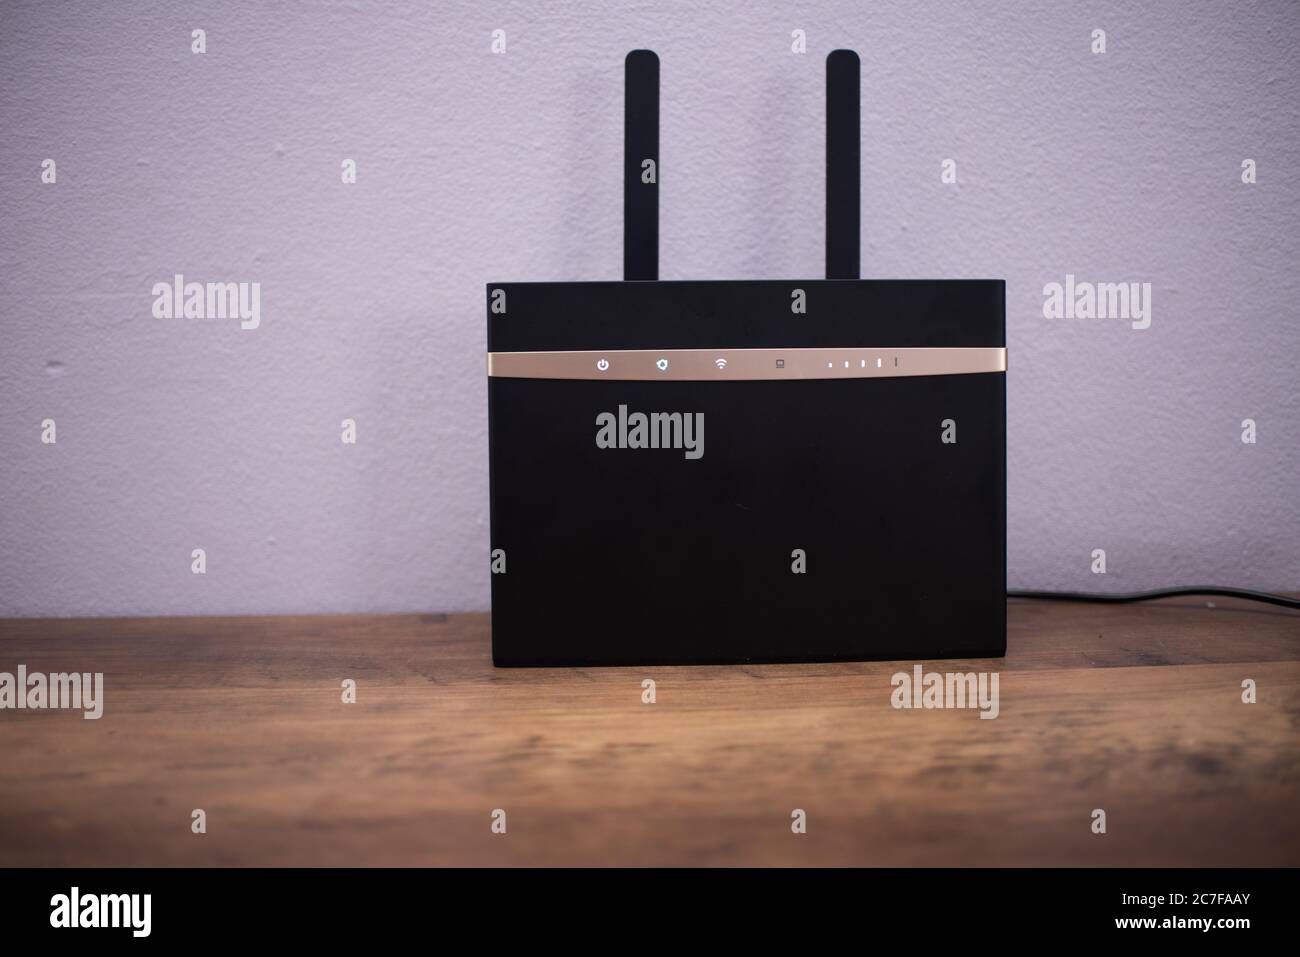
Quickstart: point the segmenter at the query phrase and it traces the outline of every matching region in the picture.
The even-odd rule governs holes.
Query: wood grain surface
[[[894,710],[890,677],[913,662],[631,669],[495,670],[490,662],[489,619],[483,614],[97,620],[0,621],[0,671],[103,671],[106,704],[100,721],[69,711],[0,710],[0,865],[774,865],[1300,865],[1300,613],[1230,600],[1179,599],[1132,606],[1010,602],[1008,654],[1004,660],[924,662],[927,671],[995,670],[1000,674],[1000,715],[985,721],[973,710]],[[341,703],[344,678],[358,681],[358,703]],[[1107,813],[1107,834],[1091,833],[1092,809]],[[190,832],[195,807],[207,812],[207,834]],[[807,834],[790,831],[795,807],[807,812]],[[507,834],[492,834],[491,813],[506,810]],[[1259,687],[1256,705],[1240,700],[1247,677]],[[656,703],[642,704],[644,678],[656,681]],[[563,628],[539,611],[538,628]]]

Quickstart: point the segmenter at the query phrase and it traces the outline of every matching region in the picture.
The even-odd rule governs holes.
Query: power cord
[[[1283,595],[1238,588],[1209,586],[1205,587],[1178,587],[1137,592],[1113,593],[1021,590],[1007,591],[1007,597],[1043,600],[1107,603],[1128,603],[1163,598],[1193,595],[1207,595],[1238,598],[1271,604],[1300,610],[1300,600]]]

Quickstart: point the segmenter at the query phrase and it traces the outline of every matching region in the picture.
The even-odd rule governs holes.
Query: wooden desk
[[[0,711],[0,865],[834,864],[841,865],[1299,865],[1300,856],[1300,613],[1228,600],[1177,599],[1134,607],[1011,602],[1006,660],[925,663],[926,670],[1000,672],[1000,717],[981,721],[976,711],[893,710],[890,676],[913,663],[575,670],[493,670],[485,614],[0,622],[0,671],[104,671],[106,707],[97,722],[68,711]],[[807,834],[790,833],[793,808],[807,811]],[[358,703],[340,702],[344,678],[358,681]],[[191,834],[193,808],[207,811],[207,834]],[[1093,808],[1106,809],[1107,834],[1090,832]],[[506,809],[507,834],[490,833],[491,812]],[[1241,703],[1245,678],[1258,685],[1258,704]],[[657,703],[643,705],[641,681],[656,681]]]

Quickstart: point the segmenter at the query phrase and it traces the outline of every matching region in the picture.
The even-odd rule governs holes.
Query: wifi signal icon
[[[715,361],[715,365],[717,369],[722,370],[726,368],[727,362],[726,358],[716,358]]]

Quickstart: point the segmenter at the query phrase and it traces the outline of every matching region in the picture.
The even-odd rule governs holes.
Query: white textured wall
[[[1008,283],[1010,580],[1014,587],[1130,588],[1180,582],[1300,589],[1299,227],[1300,5],[1293,2],[1064,3],[704,4],[257,3],[5,3],[0,18],[0,615],[92,615],[486,608],[488,597],[483,285],[487,281],[619,278],[622,56],[636,45],[659,51],[663,77],[661,275],[665,278],[817,277],[822,271],[823,57],[833,46],[862,53],[865,277],[1005,277]],[[1041,317],[1042,286],[1071,272],[1094,281],[1149,280],[1155,289],[1152,327]],[[172,276],[262,283],[262,326],[152,318],[150,286]],[[360,443],[340,444],[339,420],[358,419]],[[1109,575],[1089,574],[1089,551],[1107,549]],[[940,184],[940,161],[958,160],[959,185]],[[190,549],[207,549],[208,574],[190,574]],[[789,53],[792,29],[808,31],[808,56]],[[1107,55],[1088,52],[1093,27],[1108,31]],[[491,29],[507,30],[507,55],[488,52]],[[1242,418],[1258,420],[1258,444],[1240,443]],[[190,54],[190,30],[207,30],[208,53]],[[1244,157],[1259,162],[1258,184],[1239,182]],[[342,158],[358,160],[358,183],[340,183]],[[57,420],[57,445],[40,444],[42,419]],[[39,182],[43,158],[57,160],[57,184]]]

